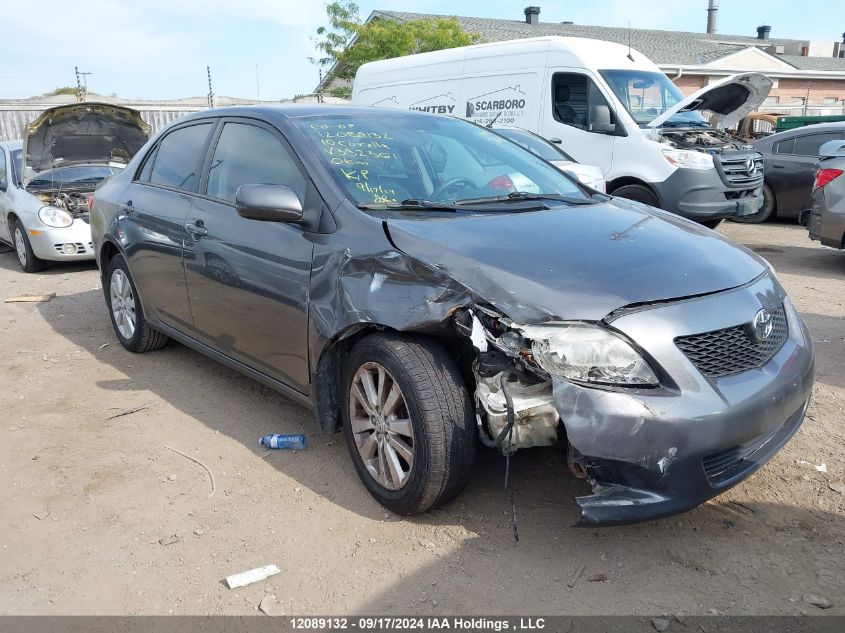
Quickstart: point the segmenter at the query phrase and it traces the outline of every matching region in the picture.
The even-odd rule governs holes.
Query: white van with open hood
[[[94,259],[89,222],[89,197],[102,180],[122,170],[149,138],[150,128],[134,109],[103,103],[78,103],[48,109],[24,129],[24,140],[0,143],[0,241],[10,242],[15,247],[21,267],[29,273],[43,269],[46,261]]]
[[[716,81],[686,98],[674,84],[648,57],[626,46],[592,39],[565,37],[540,37],[470,46],[363,64],[355,78],[352,100],[355,104],[411,109],[466,118],[484,126],[495,118],[498,124],[526,128],[559,145],[578,162],[600,166],[610,193],[659,207],[712,226],[727,217],[755,215],[762,205],[763,165],[760,153],[723,131],[762,103],[772,86],[772,81],[759,73],[742,73]]]

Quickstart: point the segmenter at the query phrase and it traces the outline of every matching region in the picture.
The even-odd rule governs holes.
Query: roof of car
[[[205,118],[213,116],[242,116],[253,117],[260,115],[269,117],[294,118],[305,116],[328,115],[363,115],[378,112],[380,116],[395,116],[402,115],[425,116],[436,116],[427,113],[410,110],[391,108],[377,108],[369,106],[354,106],[327,104],[285,104],[273,106],[262,105],[250,106],[232,106],[212,109],[194,113],[181,118],[180,121]]]
[[[801,135],[817,133],[829,131],[837,131],[841,130],[845,131],[845,121],[834,121],[829,122],[813,124],[786,130],[764,137],[767,139],[778,138],[790,135],[800,136]]]

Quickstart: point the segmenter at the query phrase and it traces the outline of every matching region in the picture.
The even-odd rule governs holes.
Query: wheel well
[[[462,362],[459,346],[451,344],[443,337],[415,332],[403,332],[382,324],[369,323],[352,325],[334,337],[323,349],[312,378],[314,389],[317,418],[322,431],[327,434],[339,432],[342,428],[341,406],[344,406],[341,395],[341,388],[344,362],[348,354],[357,342],[369,335],[378,332],[391,332],[401,335],[428,337],[442,345],[454,357],[464,379],[466,382],[469,363]]]
[[[110,260],[121,251],[112,243],[107,240],[101,248],[99,262],[100,260],[100,270],[101,276],[104,280]]]
[[[624,176],[615,179],[606,184],[608,193],[612,194],[615,190],[628,185],[638,185],[646,188],[659,200],[660,198],[655,190],[648,184],[634,177]]]

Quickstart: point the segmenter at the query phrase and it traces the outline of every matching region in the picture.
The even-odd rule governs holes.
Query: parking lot
[[[386,513],[360,485],[341,436],[322,436],[308,411],[253,381],[175,343],[149,355],[130,355],[115,340],[94,264],[54,266],[41,274],[21,274],[13,251],[0,254],[0,283],[5,297],[57,293],[45,303],[0,303],[0,371],[5,413],[0,431],[0,468],[5,484],[0,491],[0,602],[7,614],[253,614],[264,597],[268,613],[385,613],[750,614],[821,613],[804,598],[813,593],[834,603],[828,613],[845,614],[845,429],[845,254],[817,246],[797,224],[726,225],[720,231],[770,260],[812,332],[816,351],[816,386],[807,419],[796,437],[762,470],[737,487],[686,515],[630,527],[589,529],[571,527],[578,515],[573,496],[587,493],[587,485],[571,476],[559,451],[534,449],[517,453],[511,464],[520,541],[514,544],[504,480],[504,460],[491,450],[482,452],[468,490],[447,508],[411,520]],[[307,433],[310,446],[304,452],[264,451],[257,439],[266,432]],[[230,591],[221,579],[266,564],[277,564],[282,572],[259,584]]]

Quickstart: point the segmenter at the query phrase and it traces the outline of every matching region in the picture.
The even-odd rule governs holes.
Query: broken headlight
[[[577,381],[626,386],[656,386],[659,381],[647,362],[624,338],[605,328],[585,323],[562,324],[553,326],[534,326],[526,329],[525,334],[533,340],[532,351],[535,362],[549,374]]]

